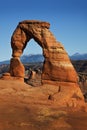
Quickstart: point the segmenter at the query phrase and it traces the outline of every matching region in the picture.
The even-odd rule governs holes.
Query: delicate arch
[[[44,83],[48,83],[52,81],[56,81],[61,82],[59,81],[68,82],[77,82],[77,75],[72,65],[64,48],[60,42],[57,42],[54,36],[50,31],[49,29],[50,25],[49,23],[40,21],[31,20],[27,20],[19,23],[12,36],[11,40],[12,54],[13,58],[11,59],[10,66],[10,72],[11,76],[16,77],[24,78],[24,68],[21,62],[20,61],[20,57],[22,53],[30,39],[32,39],[33,38],[42,48],[45,59],[43,66],[42,77],[42,82]],[[72,76],[71,74],[72,72]]]

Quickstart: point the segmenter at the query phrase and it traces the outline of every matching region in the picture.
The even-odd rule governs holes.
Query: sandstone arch
[[[12,54],[13,58],[11,59],[10,66],[10,72],[11,76],[18,78],[24,78],[24,67],[20,61],[20,57],[23,52],[23,51],[26,47],[26,46],[29,41],[29,40],[33,38],[42,48],[45,59],[43,67],[42,76],[42,83],[59,82],[71,82],[76,83],[77,81],[77,75],[70,61],[66,51],[65,50],[63,46],[60,42],[56,41],[56,39],[49,29],[50,25],[49,23],[40,21],[32,20],[27,20],[19,23],[14,32],[11,39]]]

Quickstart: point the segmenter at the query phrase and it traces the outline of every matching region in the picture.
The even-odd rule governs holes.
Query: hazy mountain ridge
[[[1,60],[0,65],[9,64],[10,64],[10,60],[4,60],[6,61],[2,61]]]
[[[44,56],[41,54],[33,54],[31,55],[24,55],[20,57],[22,58],[20,58],[22,63],[29,63],[42,62],[44,61]],[[71,60],[87,60],[87,53],[82,54],[78,53],[76,53],[74,54],[70,56],[69,56]],[[5,60],[7,61],[2,61],[1,60],[0,65],[5,64],[10,64],[10,60]]]
[[[29,63],[42,62],[44,61],[44,58],[42,54],[38,54],[34,55],[23,55],[21,58],[21,62],[24,63]]]
[[[70,59],[75,60],[87,60],[87,53],[82,54],[78,53],[76,53],[72,55],[71,54]]]

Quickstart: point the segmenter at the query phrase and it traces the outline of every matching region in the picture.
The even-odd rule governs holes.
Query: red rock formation
[[[21,63],[19,58],[12,58],[10,64],[10,70],[11,76],[15,77],[19,77],[24,78],[25,69],[24,68],[23,64]]]
[[[43,50],[43,54],[45,58],[44,64],[43,66],[42,79],[42,83],[49,83],[49,81],[69,82],[77,82],[77,75],[73,67],[65,50],[63,46],[60,42],[56,41],[56,39],[52,33],[50,32],[49,28],[50,24],[46,22],[37,21],[33,20],[26,21],[20,22],[14,32],[11,39],[11,44],[13,52],[12,53],[13,59],[11,60],[10,69],[10,74],[13,76],[19,77],[23,77],[24,75],[24,69],[20,62],[18,63],[19,60],[17,60],[21,55],[26,46],[28,41],[33,38],[42,48]],[[16,56],[16,61],[15,59]],[[17,67],[14,66],[16,65]]]
[[[22,86],[22,85],[19,81],[18,85],[14,85],[16,86],[14,87],[18,89],[18,94],[19,95],[14,95],[17,94],[17,90],[15,89],[13,88],[12,90],[13,85],[11,84],[10,87],[11,87],[10,91],[11,95],[8,99],[12,99],[12,104],[14,99],[12,95],[13,92],[14,97],[17,96],[16,99],[19,99],[19,103],[20,102],[24,104],[26,103],[30,105],[28,106],[32,106],[29,104],[33,103],[33,105],[38,106],[35,104],[41,104],[42,108],[43,107],[42,104],[45,104],[45,107],[52,105],[53,108],[55,103],[56,106],[57,104],[57,109],[55,110],[58,110],[58,107],[68,107],[74,110],[75,109],[85,107],[85,105],[84,98],[80,89],[77,83],[77,75],[69,59],[68,55],[65,50],[61,43],[56,41],[55,37],[54,36],[50,31],[49,28],[50,24],[46,22],[36,21],[24,21],[20,23],[19,23],[16,29],[13,34],[11,39],[12,53],[13,58],[11,59],[10,66],[10,76],[9,74],[5,74],[3,78],[9,79],[9,77],[12,79],[19,79],[23,80],[24,78],[24,68],[21,62],[20,61],[20,57],[24,50],[26,46],[28,41],[33,38],[42,48],[43,50],[43,54],[45,59],[44,61],[42,75],[41,79],[43,84],[42,87],[39,87],[35,89],[34,88],[33,86],[31,90],[26,88],[25,89],[26,91],[23,91]],[[1,86],[2,94],[7,97],[6,94],[6,92],[8,96],[9,88],[9,84],[8,86],[8,90],[6,86],[6,90],[3,91],[2,87]],[[48,105],[50,100],[47,99],[49,99],[48,95],[52,95],[54,103],[50,102],[50,105]],[[23,88],[25,86],[23,82]],[[23,92],[20,92],[21,89]],[[19,97],[20,95],[20,99]],[[30,99],[29,97],[30,95]],[[47,102],[47,106],[46,104]]]

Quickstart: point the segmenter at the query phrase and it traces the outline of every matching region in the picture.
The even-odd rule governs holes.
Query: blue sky
[[[87,0],[0,0],[0,61],[8,59],[12,58],[11,57],[12,50],[11,49],[10,42],[12,34],[16,27],[19,22],[25,20],[33,20],[31,19],[46,21],[50,23],[51,24],[50,29],[52,33],[53,33],[57,40],[58,41],[60,41],[64,46],[69,55],[71,55],[77,52],[82,53],[87,53]],[[28,44],[24,52],[24,54],[32,54],[41,53],[41,49],[38,45],[37,43],[32,40],[28,43]]]

